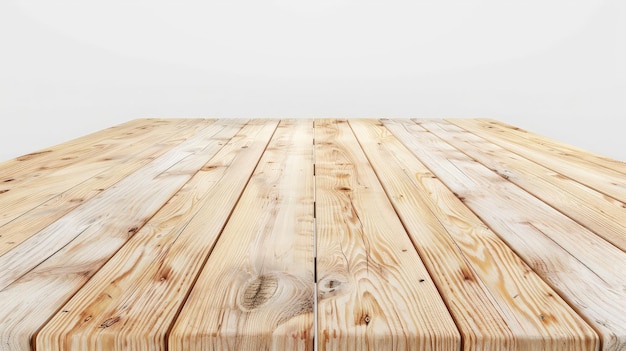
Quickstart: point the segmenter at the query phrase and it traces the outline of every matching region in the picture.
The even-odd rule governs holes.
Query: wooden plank
[[[320,350],[458,350],[460,346],[460,335],[430,276],[419,257],[346,121],[316,120],[315,128],[317,261],[318,287],[318,346]]]
[[[163,134],[160,138],[154,137],[152,145],[136,153],[131,153],[121,159],[119,164],[114,165],[100,173],[51,198],[40,205],[28,211],[22,213],[12,220],[0,227],[0,256],[17,246],[38,232],[70,212],[81,204],[89,200],[112,186],[156,158],[160,156],[193,135],[199,130],[207,126],[206,121],[197,120],[183,123],[180,128],[176,128]],[[45,189],[44,192],[50,196],[59,190]]]
[[[130,348],[134,350],[166,350],[166,333],[181,307],[199,272],[272,135],[278,122],[273,120],[259,120],[248,124],[232,139],[140,230],[93,277],[46,325],[37,335],[36,345],[38,349],[51,350],[83,349],[122,350]]]
[[[478,120],[462,119],[451,119],[450,122],[490,141],[502,147],[518,154],[532,161],[542,165],[554,171],[579,182],[622,202],[626,202],[626,177],[621,173],[599,166],[590,164],[574,158],[566,158],[556,157],[548,152],[544,146],[533,144],[518,138],[514,135],[506,133],[506,131],[490,124]]]
[[[125,133],[121,136],[109,139],[89,147],[89,152],[84,152],[70,161],[58,160],[53,160],[48,163],[39,165],[43,171],[38,171],[29,176],[10,183],[9,191],[0,195],[0,226],[9,222],[25,212],[45,202],[71,188],[95,176],[113,166],[120,164],[128,155],[152,145],[158,136],[180,128],[181,122],[158,120],[146,126],[145,130],[140,126],[136,127],[137,133]],[[162,125],[156,122],[168,122]]]
[[[39,327],[89,279],[131,237],[242,127],[242,121],[232,120],[223,120],[208,126],[195,135],[107,190],[85,203],[9,252],[0,257],[0,306],[9,306],[4,312],[10,317],[0,320],[0,344],[11,348],[26,349],[34,332],[33,326]]]
[[[515,217],[520,221],[527,221],[544,233],[552,240],[587,266],[596,274],[608,283],[616,287],[622,286],[626,287],[626,277],[612,269],[614,262],[626,262],[626,254],[614,246],[598,237],[592,232],[525,191],[521,189],[461,152],[419,125],[413,124],[411,129],[433,143],[437,142],[438,152],[445,148],[457,155],[462,155],[459,162],[466,162],[467,166],[484,184],[480,191],[486,194],[498,190],[492,197],[496,198],[500,194],[508,194],[501,199],[510,205],[514,204],[518,206]]]
[[[599,342],[596,333],[499,238],[474,215],[466,206],[381,124],[373,120],[350,120],[351,127],[409,234],[417,250],[434,280],[442,297],[453,315],[462,336],[464,350],[596,350]],[[549,321],[540,317],[550,314],[556,317]]]
[[[529,142],[543,146],[544,150],[552,155],[569,159],[585,160],[585,161],[622,173],[626,175],[626,162],[609,158],[553,139],[513,126],[503,122],[490,119],[478,119],[480,120],[503,129],[509,134],[518,136]]]
[[[626,347],[626,305],[626,289],[622,272],[626,270],[625,254],[610,244],[599,245],[586,239],[586,229],[478,163],[413,122],[384,120],[385,126],[397,137],[474,212],[487,224],[540,276],[553,288],[599,332],[603,350],[620,350]],[[549,314],[543,317],[551,320],[555,315]]]
[[[141,137],[145,133],[173,124],[173,120],[139,119],[117,126],[49,148],[16,158],[16,159],[5,162],[6,166],[0,172],[0,183],[15,187],[23,183],[44,178],[50,174],[80,162],[87,158],[93,159],[103,152],[107,151],[108,147],[123,143],[130,139]]]
[[[313,350],[314,259],[313,214],[313,139],[312,120],[282,120],[279,126],[188,298],[168,338],[170,350]]]
[[[40,150],[0,163],[0,183],[8,183],[17,181],[20,177],[30,175],[42,164],[53,162],[65,161],[69,164],[82,152],[87,152],[96,144],[111,137],[124,135],[132,130],[138,130],[146,123],[146,119],[136,119],[121,124],[80,137],[45,149]]]
[[[622,250],[626,252],[626,204],[607,197],[597,191],[552,171],[471,133],[457,126],[441,120],[417,120],[418,124],[433,133],[503,177],[509,180],[584,226]]]

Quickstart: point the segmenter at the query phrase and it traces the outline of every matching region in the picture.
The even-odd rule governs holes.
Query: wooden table
[[[460,350],[626,350],[626,164],[613,160],[492,120],[266,120],[139,119],[0,164],[0,350],[112,349],[237,350]]]

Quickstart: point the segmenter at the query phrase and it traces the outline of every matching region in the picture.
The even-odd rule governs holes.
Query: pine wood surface
[[[459,348],[460,338],[453,321],[422,261],[412,246],[411,242],[349,126],[346,120],[320,120],[315,124],[316,158],[316,199],[318,299],[318,345],[321,350],[350,349],[375,349],[404,350],[414,348],[422,350],[455,350]]]
[[[626,164],[490,119],[307,119],[138,119],[0,163],[0,350],[574,350],[626,350]]]
[[[272,138],[221,236],[191,292],[169,336],[169,349],[182,350],[313,350],[314,267],[313,178],[313,125],[311,120],[283,120]]]
[[[539,198],[543,201],[596,233],[622,250],[626,252],[626,238],[623,234],[626,230],[626,205],[578,182],[571,178],[563,176],[543,166],[533,162],[462,129],[450,123],[432,120],[422,120],[419,124],[434,134],[445,140],[469,156],[477,160],[501,176]]]
[[[554,149],[522,138],[517,134],[495,124],[479,120],[459,119],[452,122],[480,136],[484,136],[498,145],[515,152],[528,159],[561,174],[566,177],[570,177],[583,184],[593,188],[608,196],[626,203],[626,178],[623,173],[588,161],[583,157],[585,153],[572,153],[554,152]]]
[[[501,349],[520,350],[568,350],[582,344],[592,350],[596,333],[557,295],[500,239],[487,227],[426,167],[408,153],[406,148],[384,126],[373,121],[354,120],[350,123],[405,225],[418,251],[426,263],[464,338],[463,348],[469,350]],[[550,314],[560,316],[559,323],[552,323],[541,317]]]

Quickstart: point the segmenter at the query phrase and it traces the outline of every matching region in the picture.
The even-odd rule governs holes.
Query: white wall
[[[626,140],[622,126],[626,114],[626,2],[622,0],[485,0],[481,1],[411,0],[256,0],[200,1],[112,0],[95,2],[80,0],[2,0],[0,6],[0,159],[5,160],[134,118],[149,117],[492,117],[626,162]]]

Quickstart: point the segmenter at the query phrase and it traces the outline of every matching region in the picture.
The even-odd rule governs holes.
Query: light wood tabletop
[[[528,350],[626,350],[626,164],[491,119],[137,119],[0,164],[0,350]]]

